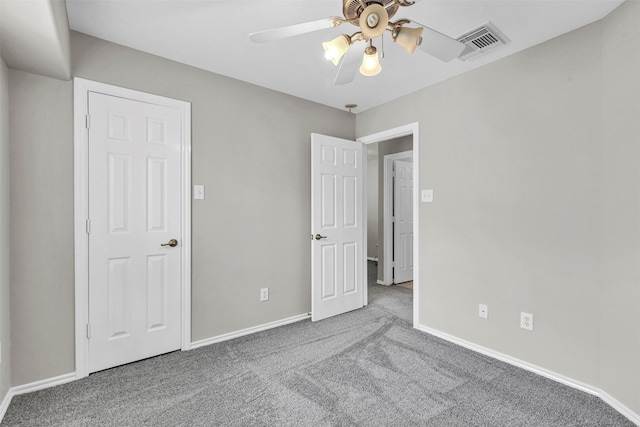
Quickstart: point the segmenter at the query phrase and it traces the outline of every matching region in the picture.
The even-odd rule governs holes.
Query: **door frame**
[[[393,209],[395,201],[395,193],[393,185],[393,178],[394,164],[395,160],[400,160],[413,157],[413,149],[407,151],[385,155],[383,159],[383,213],[383,240],[384,244],[383,249],[383,264],[384,268],[383,279],[383,285],[389,286],[394,283],[393,266],[394,257],[393,252],[395,242],[395,238],[393,230]],[[415,164],[414,166],[414,176],[415,174]]]
[[[88,265],[89,261],[87,225],[88,213],[88,135],[87,128],[89,91],[178,109],[181,114],[181,206],[181,231],[182,235],[181,256],[181,350],[188,350],[191,346],[191,103],[75,77],[74,82],[74,230],[75,308],[75,373],[76,379],[89,376],[89,345],[87,335],[87,326],[89,322],[89,278]]]
[[[368,144],[386,141],[409,135],[412,135],[413,145],[412,149],[413,153],[414,173],[414,193],[413,216],[414,221],[413,225],[414,239],[413,247],[414,253],[413,259],[414,263],[413,298],[413,326],[417,328],[419,324],[419,250],[419,178],[420,174],[419,163],[419,123],[416,122],[357,138],[356,140],[366,145]],[[364,197],[363,216],[363,220],[366,221],[367,215],[367,195],[365,191]],[[367,248],[367,233],[365,233],[365,238],[364,247]],[[365,272],[367,259],[365,255]],[[385,265],[385,277],[387,273],[387,269]],[[365,178],[366,180],[367,174],[365,169]]]

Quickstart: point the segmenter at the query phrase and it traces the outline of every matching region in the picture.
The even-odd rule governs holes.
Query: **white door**
[[[413,163],[399,160],[394,160],[394,256],[393,263],[394,267],[393,282],[397,284],[413,280],[413,186]]]
[[[181,345],[181,160],[181,119],[179,110],[123,98],[90,92],[89,97],[89,310],[89,373],[179,349]],[[172,239],[177,240],[177,246],[167,245]]]
[[[311,173],[312,195],[311,200],[312,220],[312,320],[315,321],[363,307],[366,294],[365,254],[364,241],[365,225],[363,221],[364,197],[363,193],[364,165],[363,148],[362,144],[318,134],[311,135],[312,160]]]

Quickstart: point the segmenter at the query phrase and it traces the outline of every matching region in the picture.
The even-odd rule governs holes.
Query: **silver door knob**
[[[168,246],[173,247],[177,246],[178,242],[176,239],[172,239],[168,242],[160,245],[163,246]]]
[[[315,237],[316,240],[319,240],[327,238],[327,236],[323,236],[319,234],[316,234]]]

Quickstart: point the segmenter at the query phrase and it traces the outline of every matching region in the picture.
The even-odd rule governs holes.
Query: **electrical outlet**
[[[521,311],[520,326],[521,328],[533,331],[533,314],[522,312]]]
[[[267,288],[261,288],[260,293],[260,301],[267,301],[269,298],[269,289]]]
[[[479,304],[479,317],[481,318],[488,319],[488,306],[484,304]]]
[[[433,201],[433,189],[423,189],[421,192],[421,201],[425,203],[432,203]]]

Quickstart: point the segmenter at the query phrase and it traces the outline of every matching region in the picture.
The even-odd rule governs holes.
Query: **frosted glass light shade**
[[[372,46],[368,46],[365,51],[360,69],[360,73],[365,76],[374,76],[380,73],[382,68],[379,60],[376,48]]]
[[[350,47],[350,41],[347,35],[341,35],[329,42],[324,42],[323,47],[325,51],[325,58],[331,61],[335,65],[337,65],[342,57]]]
[[[413,54],[417,46],[421,45],[422,39],[423,27],[417,28],[409,28],[401,27],[393,33],[394,41],[403,47],[411,54]]]

